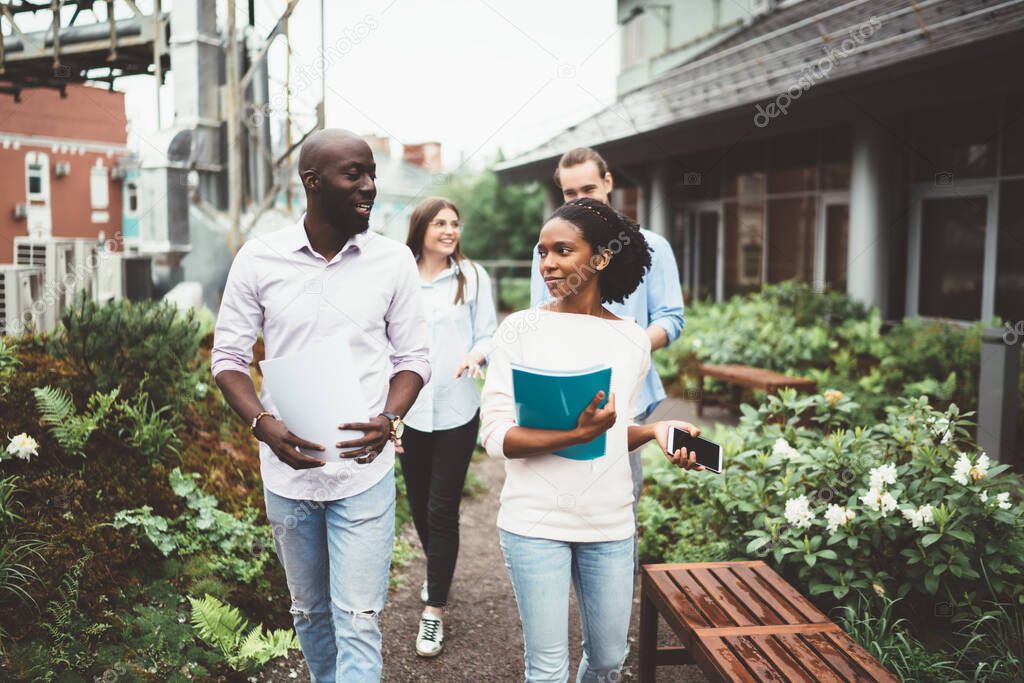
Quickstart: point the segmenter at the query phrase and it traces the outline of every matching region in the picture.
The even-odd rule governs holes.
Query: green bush
[[[866,425],[884,418],[893,397],[928,397],[933,405],[942,407],[954,402],[967,412],[977,409],[982,324],[967,326],[935,320],[907,319],[885,330],[878,309],[869,309],[839,293],[817,293],[806,285],[791,282],[766,286],[760,293],[734,297],[723,303],[694,303],[687,308],[685,332],[675,343],[654,353],[654,364],[663,380],[670,384],[682,382],[684,390],[695,390],[695,367],[700,363],[748,365],[813,379],[821,389],[834,389],[856,398],[859,410],[855,422]],[[708,380],[706,390],[712,396],[726,388],[722,384]],[[1024,366],[1019,383],[1024,392]],[[1024,404],[1019,424],[1024,430]]]
[[[150,506],[119,511],[110,524],[115,528],[133,527],[165,557],[175,554],[182,557],[201,555],[212,574],[243,583],[249,583],[261,575],[270,555],[272,540],[270,527],[255,523],[256,511],[249,509],[241,519],[219,509],[216,498],[204,492],[197,484],[198,473],[184,474],[176,467],[170,474],[170,484],[174,493],[185,500],[187,511],[173,520],[154,514]]]
[[[62,318],[63,325],[51,342],[51,352],[55,357],[67,359],[86,381],[90,390],[108,391],[118,387],[123,395],[132,395],[142,384],[155,405],[176,407],[194,397],[196,380],[193,372],[201,337],[201,328],[193,313],[183,314],[171,303],[151,301],[134,302],[123,300],[101,305],[80,296],[65,312]]]
[[[732,554],[770,558],[779,569],[812,596],[826,594],[838,602],[857,591],[869,590],[906,599],[910,606],[931,612],[935,601],[947,601],[964,613],[988,599],[1024,605],[1024,539],[1019,478],[1002,474],[1008,466],[990,464],[969,439],[968,421],[953,404],[945,413],[933,410],[925,399],[903,399],[889,409],[884,423],[853,427],[848,419],[858,408],[847,396],[800,396],[788,389],[755,408],[745,405],[739,427],[713,435],[725,449],[726,471],[723,476],[669,474],[669,468],[656,468],[649,474],[652,492],[660,501],[676,506],[686,518],[694,507],[702,512],[699,528],[731,543]],[[988,572],[990,591],[982,580],[982,566]],[[678,540],[668,537],[665,548]]]

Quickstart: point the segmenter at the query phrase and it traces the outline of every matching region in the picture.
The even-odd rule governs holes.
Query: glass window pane
[[[714,211],[703,211],[698,214],[698,237],[699,243],[696,249],[697,255],[697,276],[696,297],[700,299],[714,299],[716,292],[717,270],[717,251],[719,214]]]
[[[849,204],[828,204],[825,208],[825,288],[834,291],[845,292],[847,288],[847,265],[849,210]]]
[[[981,312],[987,198],[982,196],[924,199],[921,208],[921,273],[919,291],[919,313],[924,316],[950,318],[960,320],[979,320]]]
[[[997,128],[999,103],[995,100],[986,100],[963,105],[922,112],[914,116],[913,124],[916,176],[919,181],[949,184],[958,178],[979,177],[991,177],[995,175]]]
[[[763,201],[750,200],[744,203],[730,202],[725,204],[726,252],[724,256],[725,260],[726,296],[760,290],[763,281],[762,270],[762,261],[764,245],[764,218]]]
[[[810,283],[813,279],[814,265],[814,240],[816,209],[816,199],[812,197],[777,199],[768,201],[769,248],[768,253],[768,281],[774,283],[792,279]]]
[[[995,314],[1005,321],[1015,322],[1024,320],[1024,181],[1006,181],[1001,184],[999,199],[996,284],[995,299]]]

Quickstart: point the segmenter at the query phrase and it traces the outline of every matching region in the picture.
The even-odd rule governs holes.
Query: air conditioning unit
[[[98,264],[101,252],[101,244],[97,239],[83,238],[77,238],[73,239],[74,247],[74,271],[76,275],[76,281],[75,296],[84,291],[89,298],[94,298]]]
[[[123,252],[101,251],[98,256],[96,278],[94,290],[94,300],[101,304],[124,299],[124,275]]]
[[[69,161],[59,161],[54,164],[54,173],[56,177],[62,177],[66,176],[70,174],[71,166]]]
[[[14,241],[15,263],[19,265],[40,266],[44,272],[44,282],[41,300],[44,308],[41,323],[41,330],[47,332],[55,329],[66,307],[72,300],[81,277],[75,270],[75,247],[74,240],[24,236],[16,236]]]
[[[12,211],[12,215],[15,220],[24,220],[27,216],[27,207],[25,203],[19,203],[14,206]]]
[[[113,180],[119,180],[123,179],[125,174],[125,170],[124,166],[119,163],[115,163],[110,170],[110,178]]]
[[[11,264],[0,264],[0,335],[17,335],[30,330],[37,331],[41,329],[41,305],[39,304],[44,285],[44,270],[40,267]]]

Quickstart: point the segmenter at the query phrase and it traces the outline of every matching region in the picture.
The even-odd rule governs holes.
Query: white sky
[[[327,125],[391,136],[402,144],[434,140],[442,143],[446,168],[458,165],[462,159],[477,168],[493,158],[500,145],[508,157],[527,150],[613,101],[619,60],[619,37],[614,0],[375,0],[360,2],[326,1],[326,45],[336,51],[327,68]],[[308,113],[297,122],[302,129],[312,125],[314,106],[320,97],[320,84],[315,71],[320,46],[319,0],[301,0],[292,19],[293,83],[308,82],[307,88],[293,94],[293,109]],[[118,81],[117,88],[126,91],[131,145],[138,149],[157,127],[152,77],[135,77]],[[256,0],[259,34],[267,34],[287,2],[282,0]],[[271,50],[272,93],[282,87],[285,70],[284,44],[282,39]],[[173,113],[173,68],[162,93],[163,126],[169,125]],[[244,25],[246,1],[238,0],[238,25]]]

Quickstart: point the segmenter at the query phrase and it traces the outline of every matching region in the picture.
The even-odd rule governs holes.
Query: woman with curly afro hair
[[[616,680],[625,659],[634,583],[633,549],[635,530],[629,452],[655,438],[670,462],[684,469],[702,469],[685,449],[667,452],[668,428],[675,426],[697,434],[698,429],[685,422],[662,421],[644,425],[632,424],[633,408],[650,366],[650,338],[632,319],[615,316],[602,304],[622,300],[637,288],[651,263],[650,249],[639,227],[602,202],[583,197],[556,209],[541,230],[538,245],[540,272],[553,301],[543,307],[511,314],[498,328],[482,399],[481,441],[490,456],[505,459],[506,474],[497,521],[501,545],[524,629],[526,681],[568,681],[568,615],[570,583],[575,587],[583,635],[583,654],[576,681]],[[554,371],[573,371],[607,364],[612,370],[609,394],[600,390],[580,413],[575,428],[563,431],[519,427],[512,386],[512,363]],[[555,455],[556,451],[592,440],[606,433],[605,454],[591,460],[574,460]]]

